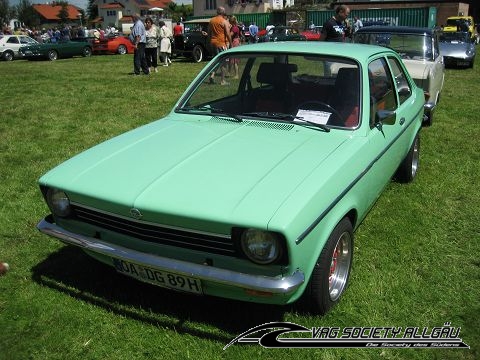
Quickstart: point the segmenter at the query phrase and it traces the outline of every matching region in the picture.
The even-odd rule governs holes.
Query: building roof
[[[61,19],[57,16],[63,7],[61,5],[57,5],[54,1],[52,4],[33,4],[32,6],[37,13],[45,19],[49,20],[57,21]],[[72,20],[78,20],[80,14],[81,14],[77,7],[71,5],[67,5],[68,18]]]
[[[99,9],[123,9],[124,7],[124,5],[120,3],[117,2],[106,4],[99,6]]]

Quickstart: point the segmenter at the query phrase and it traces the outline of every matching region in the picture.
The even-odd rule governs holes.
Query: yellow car
[[[475,24],[472,16],[453,16],[447,18],[446,24],[443,28],[443,32],[457,32],[459,31],[468,32],[470,36],[475,43],[478,43],[478,35],[475,30]]]

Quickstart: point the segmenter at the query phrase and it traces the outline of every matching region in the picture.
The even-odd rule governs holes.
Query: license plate
[[[113,264],[117,272],[121,273],[139,280],[145,282],[162,287],[198,294],[202,294],[201,280],[181,275],[175,274],[146,267],[132,263],[119,259],[113,258]]]

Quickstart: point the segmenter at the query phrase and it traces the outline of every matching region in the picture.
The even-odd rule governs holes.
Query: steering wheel
[[[298,105],[298,109],[313,110],[327,110],[337,117],[339,121],[344,122],[344,120],[340,113],[330,105],[324,102],[316,100],[311,100],[313,101],[306,101]],[[330,122],[330,118],[329,121],[327,122]]]

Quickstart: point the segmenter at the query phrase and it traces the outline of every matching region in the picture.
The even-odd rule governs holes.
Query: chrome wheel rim
[[[351,236],[348,232],[344,232],[340,237],[333,252],[330,265],[329,280],[329,294],[331,301],[335,301],[339,298],[343,291],[347,282],[349,273],[352,256],[352,240]]]
[[[418,137],[415,141],[413,149],[412,160],[412,164],[411,168],[412,174],[412,178],[415,177],[418,168],[419,160],[419,142]]]

